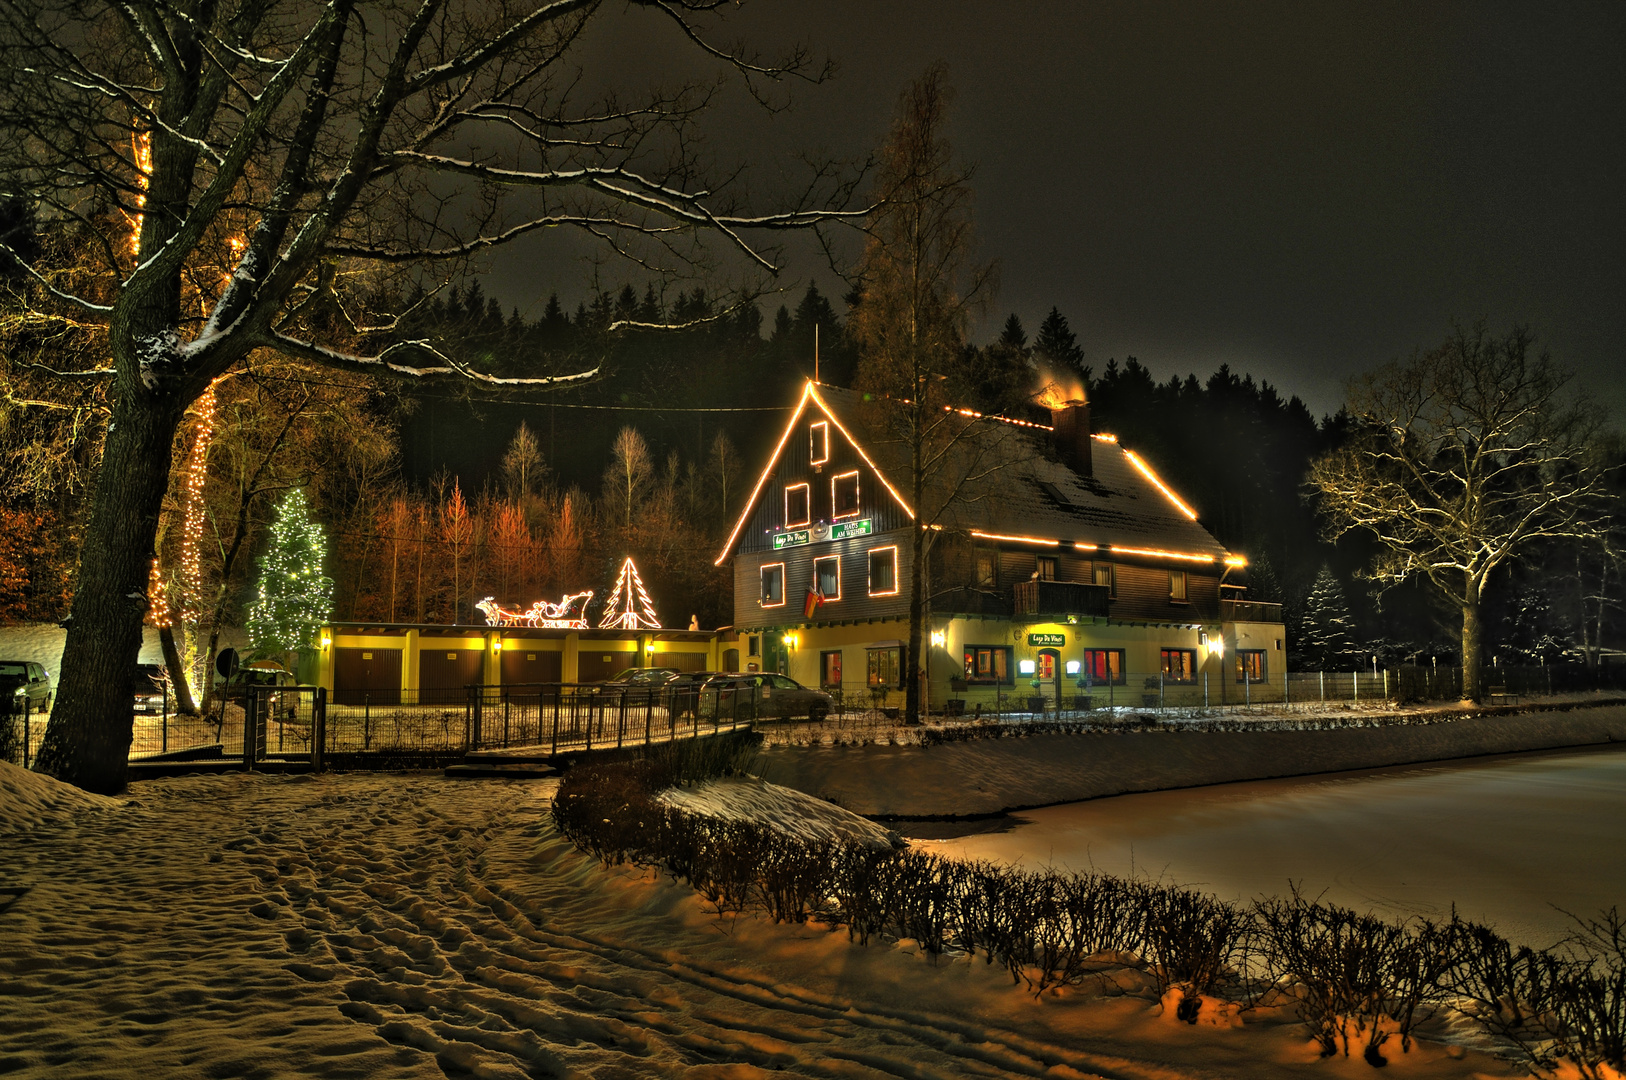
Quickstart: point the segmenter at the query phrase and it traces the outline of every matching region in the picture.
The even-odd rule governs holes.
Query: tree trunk
[[[1483,630],[1481,614],[1481,583],[1471,575],[1466,576],[1462,605],[1462,699],[1478,703],[1483,698],[1482,673],[1482,650]]]
[[[167,613],[165,622],[159,626],[159,637],[165,667],[169,673],[176,704],[176,713],[193,717],[199,713],[184,666],[178,644],[173,613]]]
[[[85,544],[81,553],[70,622],[61,663],[61,681],[35,769],[87,790],[111,794],[122,790],[133,729],[131,678],[140,652],[150,569],[162,501],[168,485],[171,447],[185,402],[157,400],[137,388],[119,385],[86,535],[102,542]]]

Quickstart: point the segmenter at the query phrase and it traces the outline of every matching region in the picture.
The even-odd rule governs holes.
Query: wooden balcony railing
[[[1106,617],[1109,613],[1109,590],[1107,586],[1076,582],[1039,580],[1035,579],[1016,583],[1014,587],[1014,612],[1016,616],[1055,616],[1070,615]]]

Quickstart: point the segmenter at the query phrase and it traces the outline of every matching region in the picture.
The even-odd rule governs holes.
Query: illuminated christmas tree
[[[624,562],[613,591],[606,605],[601,627],[634,630],[642,628],[656,629],[660,627],[659,619],[632,559],[628,557]]]
[[[282,500],[272,527],[269,548],[259,561],[261,573],[256,600],[249,609],[248,630],[252,647],[261,652],[292,652],[312,646],[318,631],[330,617],[334,586],[333,580],[324,575],[325,539],[321,526],[310,519],[308,504],[302,490],[294,489]]]

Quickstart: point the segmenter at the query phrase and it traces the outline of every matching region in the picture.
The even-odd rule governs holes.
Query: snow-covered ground
[[[0,1072],[27,1078],[176,1076],[750,1078],[781,1071],[804,1076],[1128,1078],[1370,1076],[1361,1060],[1318,1060],[1301,1028],[1279,1016],[1248,1019],[1239,1027],[1189,1026],[1163,1015],[1143,975],[1126,969],[1097,987],[1035,997],[980,960],[931,963],[905,942],[865,949],[820,926],[777,926],[755,917],[719,921],[691,891],[650,870],[600,867],[558,836],[547,817],[552,782],[458,781],[420,774],[277,777],[234,774],[137,783],[126,800],[87,800],[45,778],[0,767]],[[1505,1062],[1431,1041],[1390,1065],[1405,1076],[1471,1078],[1515,1075]]]
[[[927,851],[1011,863],[1151,876],[1239,900],[1286,893],[1289,880],[1335,904],[1392,915],[1448,917],[1453,903],[1465,918],[1488,922],[1515,942],[1547,947],[1575,929],[1565,911],[1589,917],[1612,905],[1626,906],[1626,749],[1618,745],[1578,751],[1550,752],[1286,780],[1274,780],[1115,797],[1028,811],[1002,823],[1002,831],[915,842]],[[907,836],[955,831],[947,826],[899,826]]]

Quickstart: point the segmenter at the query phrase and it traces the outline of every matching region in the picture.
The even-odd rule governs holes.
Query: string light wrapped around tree
[[[660,621],[631,557],[627,557],[624,562],[611,595],[607,602],[601,628],[614,628],[626,630],[660,629]]]
[[[261,572],[256,599],[249,609],[248,630],[252,646],[258,651],[287,653],[310,647],[331,613],[334,582],[321,571],[325,555],[325,539],[321,526],[310,518],[305,492],[294,488],[280,503],[271,531],[269,547],[260,560]]]

